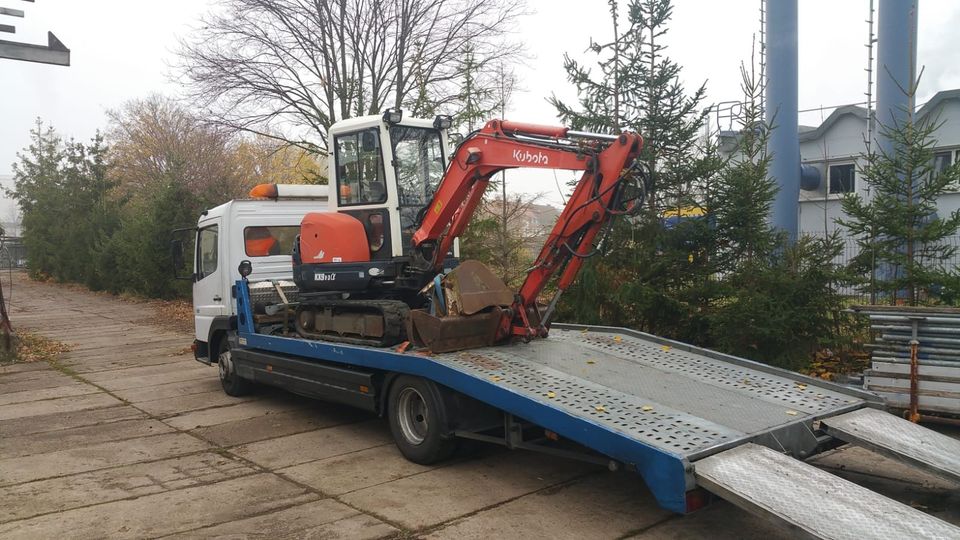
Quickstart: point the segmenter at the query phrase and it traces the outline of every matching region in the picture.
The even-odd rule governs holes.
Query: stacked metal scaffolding
[[[913,419],[917,419],[920,411],[960,415],[960,309],[944,308],[860,306],[853,309],[858,313],[869,317],[871,328],[875,336],[871,349],[871,369],[865,373],[864,387],[883,396],[891,407],[905,408]]]

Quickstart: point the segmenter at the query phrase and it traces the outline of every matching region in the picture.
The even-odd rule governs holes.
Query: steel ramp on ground
[[[960,441],[887,413],[873,409],[865,408],[823,419],[821,423],[822,429],[835,438],[863,447],[881,454],[921,468],[926,471],[956,482],[960,482]]]
[[[694,462],[695,474],[699,485],[752,513],[787,524],[796,532],[816,538],[836,540],[899,539],[960,539],[960,528],[798,460],[759,445],[749,443]]]

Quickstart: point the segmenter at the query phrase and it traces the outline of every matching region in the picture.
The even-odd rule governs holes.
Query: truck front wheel
[[[228,338],[225,336],[220,339],[218,348],[219,352],[218,357],[218,366],[219,376],[223,390],[227,395],[238,397],[243,396],[249,393],[251,388],[251,383],[237,374],[231,355]]]
[[[401,376],[390,387],[388,415],[392,435],[400,452],[409,460],[419,464],[428,465],[441,461],[449,457],[455,449],[456,439],[446,432],[446,411],[439,389],[431,382],[411,376]]]

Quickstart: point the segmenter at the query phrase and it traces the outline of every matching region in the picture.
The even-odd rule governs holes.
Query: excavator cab
[[[330,154],[330,180],[333,185],[330,210],[305,215],[294,254],[294,275],[300,290],[321,293],[341,293],[355,296],[375,293],[379,297],[384,289],[396,289],[396,296],[405,296],[423,285],[403,272],[410,257],[411,239],[418,226],[418,222],[444,175],[448,159],[449,116],[426,119],[405,118],[401,110],[390,109],[382,115],[361,117],[338,122],[329,130]],[[456,245],[450,257],[449,266],[455,265]]]

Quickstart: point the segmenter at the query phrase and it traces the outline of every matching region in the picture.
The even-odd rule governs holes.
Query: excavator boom
[[[413,246],[424,268],[438,272],[455,238],[461,235],[475,211],[492,177],[504,169],[527,168],[579,170],[583,173],[522,285],[509,306],[482,314],[447,311],[441,318],[436,314],[412,313],[412,333],[434,349],[465,348],[518,336],[525,339],[546,335],[550,315],[560,294],[572,284],[585,258],[589,256],[598,235],[615,215],[628,212],[638,205],[643,186],[632,182],[640,177],[634,165],[643,143],[638,133],[626,132],[615,136],[572,131],[566,128],[493,120],[464,140],[458,147],[443,179],[427,207],[419,228],[413,236]],[[468,296],[487,295],[491,308],[502,303],[504,287],[501,283],[491,284],[490,276],[464,269],[470,276],[448,277],[455,282],[446,295],[434,284],[434,303],[441,301],[454,306]],[[557,295],[543,317],[537,306],[537,299],[553,275],[560,272]],[[476,341],[464,338],[473,325],[484,335]],[[474,317],[474,325],[463,317]],[[629,187],[637,188],[630,194]]]

